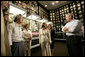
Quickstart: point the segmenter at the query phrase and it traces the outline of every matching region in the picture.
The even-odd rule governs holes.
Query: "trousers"
[[[50,45],[49,43],[42,42],[44,43],[41,43],[42,55],[43,56],[51,56],[51,52]]]
[[[69,55],[72,56],[82,56],[82,43],[81,45],[82,42],[81,41],[82,37],[80,36],[67,36],[66,39],[67,46]]]
[[[24,56],[23,43],[21,42],[13,42],[13,45],[11,46],[12,56]]]

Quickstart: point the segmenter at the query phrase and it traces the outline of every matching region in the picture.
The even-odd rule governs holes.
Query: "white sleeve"
[[[30,35],[32,39],[32,32],[30,30]]]
[[[79,26],[78,23],[79,25],[79,21],[75,21],[71,27],[69,28],[69,32],[74,32],[76,28],[77,29],[79,29],[75,27]]]
[[[62,29],[63,32],[65,32],[64,29],[67,25],[67,23]]]
[[[66,32],[64,30],[64,26],[62,29],[63,32]]]
[[[8,26],[8,32],[9,44],[12,45],[12,38],[13,30],[13,26],[14,25],[10,24]]]

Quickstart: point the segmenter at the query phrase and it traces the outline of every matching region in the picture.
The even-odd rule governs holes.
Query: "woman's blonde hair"
[[[48,24],[47,28],[48,27],[51,26],[51,30],[52,28],[52,24]]]

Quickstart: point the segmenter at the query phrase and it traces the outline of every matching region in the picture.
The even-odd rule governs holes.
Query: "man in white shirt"
[[[16,16],[14,21],[16,21],[11,24],[9,24],[8,28],[9,36],[8,34],[9,38],[9,43],[11,47],[12,55],[15,56],[23,56],[24,54],[22,40],[23,42],[22,33],[22,15],[20,14]]]
[[[73,19],[73,18],[72,14],[68,13],[66,16],[66,19],[68,23],[62,28],[62,31],[66,33],[67,37],[66,40],[68,51],[70,56],[82,56],[82,49],[81,46],[82,48],[81,43],[82,34],[81,27],[82,25],[80,21],[78,20]]]

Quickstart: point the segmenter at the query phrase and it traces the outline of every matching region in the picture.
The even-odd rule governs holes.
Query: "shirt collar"
[[[68,21],[70,22],[74,21],[74,19],[70,20],[72,21]]]
[[[21,24],[19,24],[15,22],[15,23],[17,26],[21,26]]]

